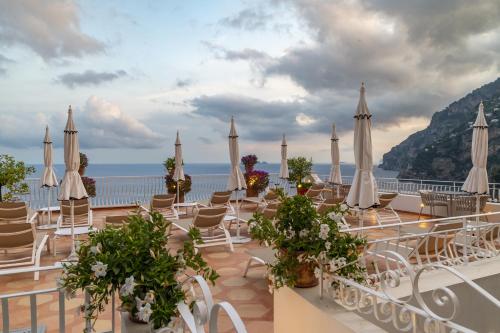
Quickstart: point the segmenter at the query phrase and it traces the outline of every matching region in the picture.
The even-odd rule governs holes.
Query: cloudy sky
[[[352,143],[353,118],[361,82],[366,81],[368,104],[373,115],[373,136],[375,159],[380,160],[383,153],[412,133],[427,126],[431,115],[471,90],[497,78],[500,71],[500,1],[496,0],[407,0],[374,0],[322,1],[318,0],[220,1],[58,1],[0,0],[0,153],[8,153],[32,163],[41,162],[44,125],[50,125],[56,148],[56,162],[62,162],[62,136],[68,104],[73,106],[82,148],[94,163],[158,163],[173,152],[175,130],[180,130],[186,162],[228,162],[227,139],[229,118],[234,115],[240,135],[241,154],[257,153],[261,160],[278,161],[281,132],[287,133],[290,155],[309,155],[316,162],[329,162],[329,131],[334,121],[340,134],[342,161],[353,162]]]

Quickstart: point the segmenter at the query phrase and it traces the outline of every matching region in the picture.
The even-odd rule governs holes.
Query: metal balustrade
[[[107,176],[105,177],[92,177],[96,183],[96,196],[91,199],[93,207],[111,207],[133,205],[138,202],[147,205],[152,195],[166,193],[165,176]],[[377,178],[378,190],[386,192],[396,192],[402,194],[411,194],[416,195],[422,190],[460,192],[463,181],[445,181],[389,178]],[[186,201],[199,201],[208,200],[213,192],[226,190],[228,174],[213,174],[211,175],[192,175],[192,182],[191,191],[184,196]],[[48,194],[51,190],[51,206],[58,206],[57,197],[58,188],[49,189],[40,187],[40,180],[31,178],[27,180],[30,190],[29,194],[19,196],[20,200],[27,201],[32,209],[39,209],[48,205]],[[278,186],[284,188],[285,192],[291,195],[296,193],[294,186],[287,181],[279,178],[278,174],[270,174],[270,187]],[[498,201],[500,194],[500,183],[490,183],[490,195],[493,201]],[[352,176],[346,176],[342,178],[344,184],[352,184]],[[325,181],[329,175],[319,175]],[[239,198],[245,196],[244,191],[240,191]],[[233,199],[236,199],[236,194],[233,194]]]

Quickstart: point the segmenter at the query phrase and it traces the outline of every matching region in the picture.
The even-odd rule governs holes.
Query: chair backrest
[[[115,216],[106,216],[105,219],[105,225],[114,228],[120,228],[129,223],[129,216],[127,215],[117,215]]]
[[[90,206],[88,198],[83,198],[85,199],[73,200],[74,210],[74,225],[78,227],[79,226],[87,226],[91,224],[90,217]],[[71,202],[68,200],[64,200],[60,202],[61,208],[61,218],[59,227],[71,227]]]
[[[315,189],[311,187],[312,188],[309,188],[305,195],[306,197],[311,198],[317,198],[321,195],[322,191],[322,189]]]
[[[342,202],[343,200],[340,198],[331,198],[324,200],[317,208],[317,212],[320,214],[324,214],[326,213],[338,204]]]
[[[376,208],[382,209],[390,205],[390,204],[398,195],[398,193],[383,193],[379,195],[379,199],[380,205]]]
[[[448,243],[452,241],[455,237],[457,232],[463,229],[463,222],[454,222],[438,223],[433,225],[430,230],[428,235],[427,235],[419,241],[415,250],[421,255],[433,255],[438,253],[444,249]]]
[[[419,191],[419,192],[421,199],[421,201],[424,206],[432,206],[432,196],[430,191],[424,190],[423,190]]]
[[[455,196],[453,200],[454,202],[455,209],[458,211],[463,211],[471,213],[475,212],[476,204],[476,197],[474,196]]]
[[[195,216],[193,221],[193,225],[198,228],[213,228],[218,226],[222,223],[227,211],[226,207],[212,207],[210,208],[200,208]]]
[[[0,202],[0,224],[11,223],[24,223],[28,222],[28,208],[26,202]]]
[[[352,185],[341,185],[340,187],[340,191],[339,191],[341,196],[344,197],[346,197],[348,194],[350,190],[351,186]]]
[[[0,224],[0,250],[3,250],[11,252],[15,252],[16,256],[11,259],[0,259],[0,267],[7,267],[34,264],[34,261],[36,249],[36,234],[35,225],[31,223],[10,223],[8,224]],[[29,249],[31,253],[23,255],[19,253],[26,253]]]
[[[272,190],[271,190],[264,195],[264,200],[269,201],[273,201],[278,199],[278,194]]]
[[[432,203],[432,205],[437,206],[448,206],[448,195],[443,193],[435,192],[430,192],[430,196]]]
[[[0,249],[11,249],[24,248],[28,247],[31,248],[35,242],[36,237],[36,233],[35,226],[30,223],[16,223],[12,224],[0,224]]]
[[[219,191],[217,192],[213,192],[212,196],[210,200],[210,205],[213,206],[217,206],[229,204],[232,191]]]
[[[151,208],[153,211],[158,210],[167,209],[171,209],[173,206],[175,202],[176,196],[176,194],[160,194],[156,195],[153,195],[151,202]]]
[[[311,187],[311,189],[312,189],[319,190],[317,189],[321,190],[325,188],[325,184],[323,183],[315,183],[317,184],[313,184]]]

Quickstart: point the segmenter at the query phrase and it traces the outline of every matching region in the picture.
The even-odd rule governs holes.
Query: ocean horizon
[[[91,177],[122,176],[156,176],[165,174],[165,170],[162,164],[150,163],[144,164],[91,164],[87,167],[85,175]],[[229,163],[186,163],[184,167],[185,174],[194,175],[228,174],[230,169]],[[272,173],[279,173],[280,167],[280,163],[258,163],[254,169],[263,170]],[[331,165],[326,163],[318,163],[313,165],[313,173],[323,176],[329,174]],[[397,176],[397,172],[382,169],[374,167],[373,172],[376,177],[393,178]],[[355,164],[341,164],[341,170],[342,176],[354,176]],[[31,164],[35,167],[36,172],[28,178],[36,178],[40,177],[43,171],[43,164]],[[65,168],[64,164],[55,164],[54,169],[58,178],[62,178]]]

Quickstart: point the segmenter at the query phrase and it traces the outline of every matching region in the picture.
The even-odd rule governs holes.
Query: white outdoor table
[[[38,224],[37,229],[43,230],[54,229],[57,227],[57,224],[53,224],[51,220],[48,220],[46,224],[43,224],[44,222],[44,215],[47,215],[48,218],[48,212],[59,212],[60,210],[60,206],[51,206],[49,207],[43,207],[37,210],[38,214],[37,219]],[[40,224],[41,221],[42,224]]]
[[[178,212],[180,216],[181,215],[188,215],[188,209],[191,208],[191,212],[193,212],[193,209],[198,208],[198,202],[184,202],[180,203],[174,203],[174,207],[179,208],[177,209],[184,208],[184,212]]]

